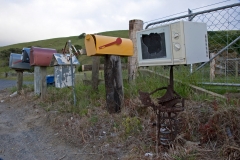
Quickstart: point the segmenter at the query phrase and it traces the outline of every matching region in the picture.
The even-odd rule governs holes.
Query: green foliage
[[[78,72],[82,72],[82,65],[79,65],[78,70]]]
[[[3,59],[8,60],[11,53],[16,53],[21,54],[22,53],[22,49],[18,48],[11,48],[7,49],[0,51],[0,58]]]
[[[93,125],[98,122],[98,118],[95,114],[95,116],[92,116],[89,121],[91,121],[89,122]]]
[[[80,45],[76,45],[74,46],[77,50],[81,50],[82,48],[82,46]]]
[[[83,33],[79,35],[78,38],[81,39],[85,38],[86,33]]]
[[[238,29],[237,31],[231,30],[233,31],[229,30],[231,31],[208,31],[208,32],[209,50],[212,51],[219,50],[223,48],[228,44],[230,43],[238,37],[240,36],[240,32]],[[238,41],[232,45],[228,50],[228,52],[234,52],[234,51],[240,54],[240,41]]]

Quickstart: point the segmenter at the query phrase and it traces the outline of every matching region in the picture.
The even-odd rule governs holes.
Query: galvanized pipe
[[[73,94],[74,102],[74,106],[76,106],[76,98],[75,91],[74,82],[73,67],[72,58],[73,54],[71,49],[72,45],[71,44],[71,40],[68,40],[68,44],[70,56],[71,69],[72,81],[72,86]]]
[[[207,64],[208,63],[210,62],[216,57],[229,47],[240,39],[240,36],[237,38],[229,44],[219,51],[216,55],[209,59],[210,60],[204,63],[196,69],[193,73],[197,71]]]
[[[198,12],[185,15],[181,16],[168,19],[155,22],[151,23],[148,24],[145,28],[146,30],[149,26],[158,24],[166,22],[175,20],[183,18],[189,17],[190,22],[196,15],[201,14],[208,13],[210,12],[219,10],[233,7],[238,6],[240,6],[240,3],[234,3],[236,4],[226,5],[228,6],[219,7],[212,9],[207,10]]]

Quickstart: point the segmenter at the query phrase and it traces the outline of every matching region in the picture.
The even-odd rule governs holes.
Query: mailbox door
[[[22,62],[22,55],[20,54],[12,53],[10,54],[9,63],[9,67],[16,70],[28,70],[30,69],[30,65],[31,64],[27,63]]]
[[[72,77],[73,75],[73,79],[75,78],[75,74],[72,75],[71,73],[71,66],[54,66],[54,71],[55,83],[55,87],[58,88],[62,88],[74,85],[72,84]],[[73,73],[75,73],[75,66],[73,69]],[[74,79],[73,81],[74,83]]]
[[[131,40],[130,39],[115,37],[104,36],[98,35],[86,35],[85,40],[85,45],[87,53],[88,56],[99,55],[111,55],[128,56],[132,56],[133,54],[133,44]]]
[[[35,47],[31,47],[30,54],[30,65],[33,66],[49,66],[52,59],[54,53],[57,53],[56,49],[44,48]]]

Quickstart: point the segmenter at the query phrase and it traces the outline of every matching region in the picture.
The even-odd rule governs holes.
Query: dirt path
[[[26,100],[24,102],[24,97],[17,96],[15,97],[9,98],[2,103],[0,103],[0,159],[7,160],[35,160],[42,160],[79,159],[87,159],[87,157],[79,157],[79,153],[81,153],[81,150],[68,144],[60,139],[57,135],[59,135],[48,124],[49,117],[48,119],[49,114],[45,112],[42,108],[36,105],[32,102]],[[10,95],[6,90],[0,90],[0,100],[5,99]]]

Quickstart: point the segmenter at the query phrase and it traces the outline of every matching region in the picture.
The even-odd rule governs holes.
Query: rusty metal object
[[[161,145],[168,145],[172,143],[176,137],[179,131],[179,123],[180,123],[177,117],[178,112],[180,112],[184,110],[184,99],[174,91],[173,78],[173,66],[171,66],[170,73],[170,85],[167,86],[169,87],[162,87],[157,89],[150,93],[138,91],[140,96],[139,98],[144,105],[148,107],[148,106],[152,107],[157,115],[157,127],[158,131],[157,135],[158,139],[157,140],[159,145],[159,141]],[[152,100],[150,96],[158,91],[165,89],[166,89],[166,93],[161,97],[156,99],[158,100],[157,104],[155,104]]]

